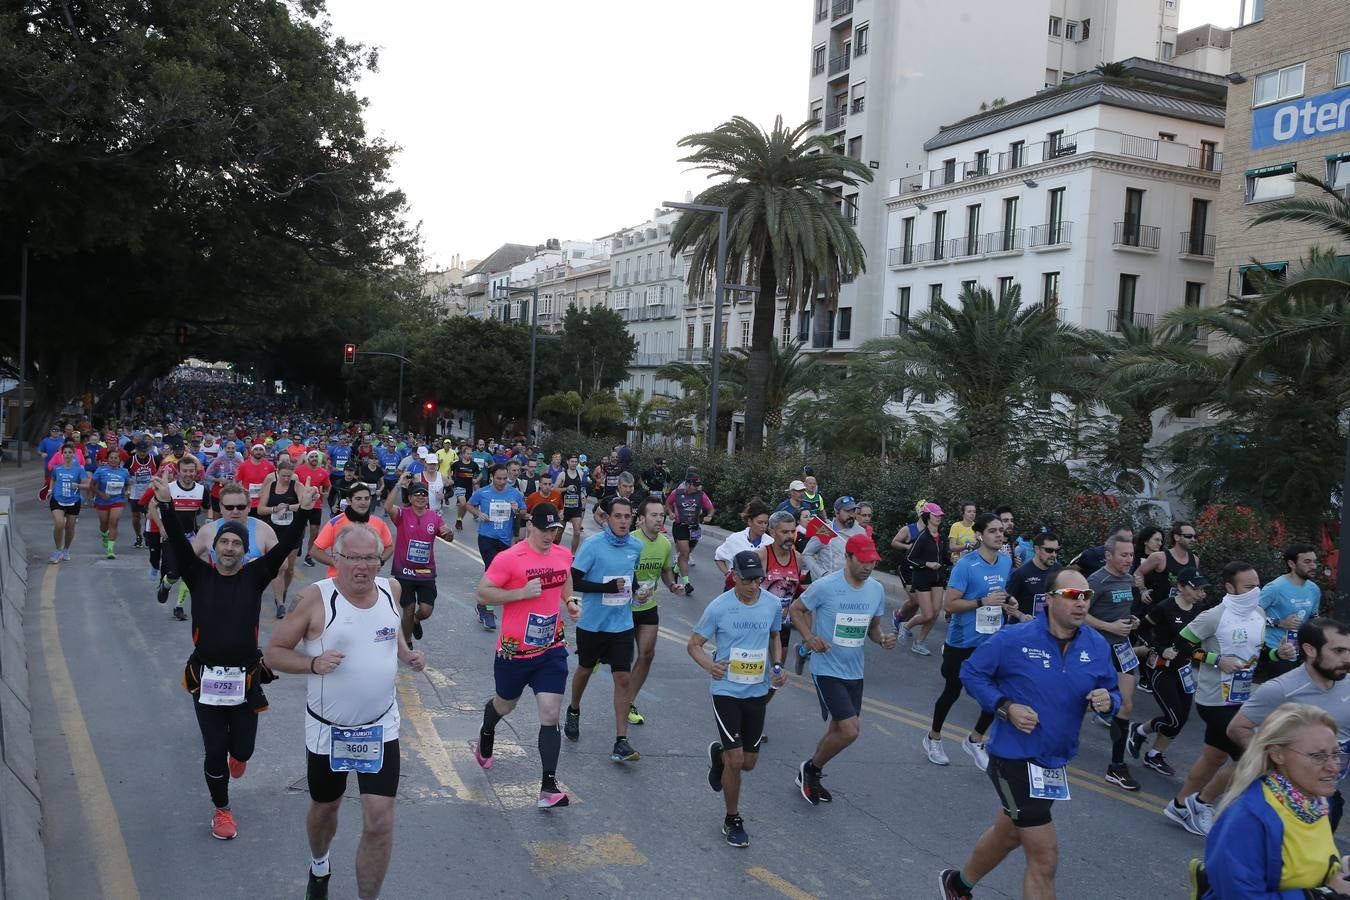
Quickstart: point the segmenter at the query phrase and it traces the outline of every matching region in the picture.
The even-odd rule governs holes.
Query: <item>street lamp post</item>
[[[1340,525],[1337,545],[1339,553],[1336,581],[1337,602],[1335,608],[1335,614],[1340,621],[1346,621],[1350,613],[1350,555],[1347,550],[1347,526],[1350,526],[1350,516],[1347,509],[1350,505],[1350,433],[1348,433],[1343,478],[1341,490]]]
[[[22,468],[24,453],[25,408],[26,382],[27,342],[28,248],[25,244],[21,253],[19,294],[0,295],[0,299],[18,300],[20,307],[18,378],[17,383],[18,407],[16,433],[17,440],[16,453],[17,467]]]
[[[527,396],[527,436],[532,444],[534,439],[533,424],[533,415],[535,382],[538,306],[538,287],[513,287],[497,285],[495,289],[497,296],[505,295],[508,299],[513,294],[529,294],[531,298],[530,345],[529,378]]]

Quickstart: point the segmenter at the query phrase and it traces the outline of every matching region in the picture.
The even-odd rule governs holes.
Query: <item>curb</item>
[[[42,810],[31,725],[31,705],[29,697],[29,677],[23,619],[27,599],[28,569],[25,546],[12,517],[14,489],[0,486],[0,762],[0,873],[0,898],[46,900],[49,896],[42,832]]]

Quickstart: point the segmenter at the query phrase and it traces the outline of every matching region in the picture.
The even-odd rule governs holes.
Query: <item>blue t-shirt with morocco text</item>
[[[727,663],[727,669],[723,679],[710,679],[710,692],[715,695],[746,699],[764,696],[770,689],[770,672],[769,641],[778,639],[777,633],[781,619],[780,599],[761,588],[754,603],[744,604],[736,596],[734,590],[727,591],[709,603],[693,630],[715,645],[713,661]]]
[[[801,598],[802,604],[813,613],[813,633],[830,644],[828,651],[815,653],[810,656],[812,673],[816,676],[828,676],[848,680],[861,680],[864,676],[864,646],[872,619],[883,614],[885,607],[884,587],[870,576],[860,587],[855,588],[847,580],[841,569],[813,582]]]

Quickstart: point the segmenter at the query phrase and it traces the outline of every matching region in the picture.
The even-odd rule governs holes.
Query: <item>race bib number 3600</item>
[[[373,725],[357,728],[331,727],[330,769],[335,772],[378,773],[382,767],[383,741],[383,725]]]

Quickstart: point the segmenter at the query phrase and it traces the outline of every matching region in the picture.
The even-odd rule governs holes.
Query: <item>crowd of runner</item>
[[[1058,846],[1051,805],[1071,797],[1066,765],[1076,756],[1084,716],[1110,730],[1111,752],[1103,782],[1134,793],[1133,760],[1169,779],[1178,775],[1164,753],[1197,713],[1204,749],[1160,815],[1209,841],[1191,871],[1195,895],[1222,898],[1348,895],[1332,835],[1343,809],[1338,784],[1350,766],[1350,626],[1321,617],[1316,548],[1296,543],[1285,552],[1286,574],[1264,586],[1247,562],[1200,560],[1194,525],[1118,530],[1071,558],[1049,526],[1018,530],[1013,508],[950,504],[921,499],[889,545],[901,554],[900,587],[891,597],[873,572],[880,559],[870,504],[845,495],[828,502],[810,467],[786,486],[769,486],[740,512],[746,528],[728,535],[713,555],[726,591],[709,599],[688,641],[687,654],[708,676],[715,736],[708,746],[708,785],[724,799],[723,836],[732,847],[750,845],[742,804],[744,782],[766,742],[767,708],[793,672],[811,678],[825,727],[814,753],[796,766],[796,789],[811,806],[832,802],[825,767],[860,737],[866,642],[927,658],[935,625],[946,619],[930,729],[918,747],[933,766],[951,766],[942,730],[963,691],[979,706],[961,749],[991,780],[1001,809],[962,865],[938,876],[942,898],[970,898],[980,880],[1018,846],[1025,854],[1024,897],[1053,897]],[[329,853],[348,772],[356,772],[365,815],[355,868],[361,898],[377,897],[390,859],[400,758],[395,674],[400,660],[420,671],[426,658],[415,648],[437,603],[436,541],[454,541],[470,517],[484,571],[474,590],[478,625],[496,634],[493,695],[486,699],[473,759],[491,769],[497,727],[530,688],[537,706],[541,810],[569,805],[557,776],[561,744],[609,718],[581,708],[592,675],[602,664],[612,672],[613,762],[630,765],[642,758],[628,731],[647,722],[638,702],[655,657],[661,594],[692,596],[691,557],[717,507],[695,468],[672,474],[661,459],[639,473],[626,445],[597,460],[505,442],[398,433],[240,401],[229,385],[179,389],[145,409],[160,417],[99,431],[58,423],[40,446],[48,467],[41,492],[52,513],[54,566],[67,562],[82,506],[94,505],[105,556],[145,549],[154,598],[192,626],[193,651],[182,674],[200,725],[214,836],[226,841],[238,833],[227,790],[251,758],[264,686],[280,672],[308,675],[305,734],[311,804],[309,898],[328,897]],[[326,567],[325,577],[290,595],[295,564]],[[265,649],[257,636],[264,595],[278,622]],[[1157,711],[1140,712],[1136,691],[1150,694]],[[130,510],[131,538],[118,533],[124,510]]]

